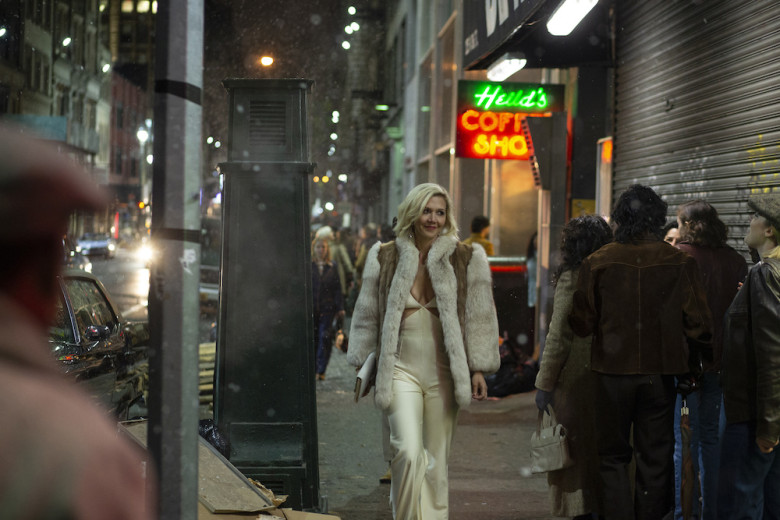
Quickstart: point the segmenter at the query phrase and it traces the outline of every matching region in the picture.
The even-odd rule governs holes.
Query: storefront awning
[[[563,0],[499,0],[477,1],[463,2],[464,45],[463,64],[465,70],[485,69],[506,52],[522,53],[527,61],[526,68],[561,68],[588,65],[611,65],[611,16],[614,0],[601,0],[568,36],[553,36],[546,30],[546,21]]]

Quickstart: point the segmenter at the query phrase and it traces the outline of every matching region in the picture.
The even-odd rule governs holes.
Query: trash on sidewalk
[[[250,481],[201,436],[199,436],[198,455],[198,488],[199,492],[198,519],[206,519],[231,520],[235,519],[282,520],[340,520],[337,516],[295,511],[288,508],[279,508],[286,497],[277,497],[260,483]],[[119,424],[120,431],[146,449],[147,420],[123,422]]]

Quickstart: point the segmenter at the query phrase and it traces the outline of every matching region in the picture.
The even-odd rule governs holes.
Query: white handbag
[[[355,402],[358,402],[359,398],[367,395],[370,389],[374,385],[376,374],[376,356],[375,352],[371,352],[366,359],[358,372],[356,379],[354,393],[354,398]]]
[[[547,409],[548,414],[540,410],[537,425],[537,430],[531,435],[531,473],[537,473],[549,472],[571,467],[575,462],[570,456],[566,429],[562,424],[558,423],[552,406],[548,404]]]

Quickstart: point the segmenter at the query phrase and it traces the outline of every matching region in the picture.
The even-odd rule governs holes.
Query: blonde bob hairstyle
[[[440,196],[444,198],[446,203],[446,210],[445,223],[443,227],[441,235],[458,237],[458,228],[453,213],[452,202],[448,193],[442,186],[434,183],[424,183],[416,186],[412,189],[398,207],[398,220],[393,230],[398,237],[411,235],[414,231],[414,225],[418,218],[422,215],[425,208],[430,199],[435,196]]]
[[[326,254],[324,260],[327,263],[331,262],[331,251],[330,242],[328,238],[324,237],[316,237],[313,241],[311,245],[311,257],[313,261],[317,261],[316,247],[317,243],[322,242],[326,247]]]

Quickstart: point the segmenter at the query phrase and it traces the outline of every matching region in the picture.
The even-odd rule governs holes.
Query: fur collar
[[[435,238],[428,255],[427,264],[428,268],[435,263],[440,261],[445,258],[449,258],[455,249],[458,243],[457,237],[449,236]],[[416,263],[419,253],[412,237],[398,237],[396,240],[396,246],[399,252],[399,263],[405,255],[413,256]]]

